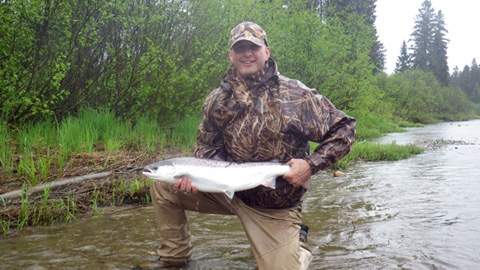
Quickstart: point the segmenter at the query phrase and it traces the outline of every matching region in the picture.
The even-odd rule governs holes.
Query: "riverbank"
[[[6,134],[2,129],[3,145],[1,155],[2,165],[0,173],[0,235],[6,237],[15,235],[27,226],[40,226],[75,220],[80,214],[102,215],[101,207],[131,204],[150,204],[149,190],[150,181],[140,173],[145,165],[167,158],[190,155],[195,144],[195,136],[199,118],[193,117],[180,122],[174,127],[162,129],[154,123],[140,119],[135,124],[122,122],[106,112],[100,113],[86,110],[77,118],[69,118],[55,127],[48,123],[28,125],[22,130],[11,130]],[[357,140],[350,154],[331,168],[335,170],[340,170],[358,162],[404,159],[422,152],[426,146],[388,144],[382,145],[368,142],[367,138],[377,137],[385,133],[402,131],[399,125],[387,120],[376,118],[365,118],[358,121]],[[66,183],[55,187],[52,183],[58,184],[61,180]],[[16,191],[12,198],[8,192]],[[402,127],[409,124],[402,122]]]
[[[142,175],[141,171],[145,165],[164,159],[181,156],[191,156],[191,149],[179,149],[171,148],[151,153],[134,151],[126,152],[122,151],[117,153],[103,152],[72,154],[68,164],[61,170],[50,170],[47,179],[55,179],[33,186],[26,184],[19,175],[12,174],[9,178],[2,177],[0,184],[0,234],[5,237],[18,235],[25,226],[43,226],[56,223],[74,221],[81,215],[85,214],[95,216],[103,214],[103,207],[127,205],[150,205],[149,189],[151,180]],[[52,188],[52,186],[60,182],[65,183]],[[34,188],[40,186],[44,186],[39,188],[32,192]]]
[[[69,183],[53,188],[48,183],[44,183],[42,188],[33,193],[29,192],[31,187],[25,185],[21,186],[19,180],[12,176],[9,181],[2,181],[0,188],[3,196],[16,190],[20,191],[16,197],[1,199],[0,204],[0,232],[3,237],[14,237],[26,226],[43,226],[56,223],[75,221],[79,215],[89,215],[93,216],[102,215],[104,207],[126,205],[146,205],[150,204],[149,188],[151,181],[141,174],[143,166],[159,160],[174,157],[191,155],[191,151],[185,150],[171,149],[150,154],[135,152],[118,152],[112,160],[112,153],[101,152],[87,153],[72,156],[70,163],[62,172],[50,172],[62,175],[56,182],[82,177],[86,178],[75,182]],[[373,153],[394,152],[399,153],[404,152],[408,157],[423,152],[422,148],[416,146],[383,145],[361,143],[352,150],[351,154],[352,158],[345,159],[326,171],[344,168],[353,163],[375,161],[371,158],[366,158]],[[393,159],[393,157],[377,155],[377,160]],[[83,177],[99,175],[106,172],[106,176],[94,177]],[[369,145],[366,149],[364,145]]]

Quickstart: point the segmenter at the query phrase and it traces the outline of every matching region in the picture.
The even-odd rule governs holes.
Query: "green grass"
[[[420,127],[424,125],[420,124],[415,124],[404,121],[400,121],[396,123],[390,120],[379,117],[361,117],[357,118],[357,139],[350,152],[347,156],[333,165],[333,168],[345,168],[355,161],[394,161],[408,158],[415,155],[422,153],[423,149],[413,145],[398,145],[394,142],[387,144],[372,143],[367,140],[380,137],[385,133],[400,132],[406,131],[400,127]],[[318,145],[317,143],[311,143],[311,153]]]
[[[362,141],[366,139],[377,138],[381,136],[386,133],[401,132],[406,131],[400,127],[396,124],[390,120],[379,117],[369,116],[364,116],[356,119],[357,121],[357,129],[356,127],[357,135],[357,141]]]
[[[156,122],[142,116],[137,119],[135,126],[133,130],[123,143],[129,149],[140,149],[144,148],[148,152],[152,152],[163,149],[166,145],[167,135],[167,130],[162,130]]]
[[[177,121],[174,125],[166,126],[161,126],[154,120],[141,116],[131,121],[125,121],[115,116],[113,112],[106,110],[95,110],[84,108],[79,111],[77,115],[70,115],[61,121],[57,123],[46,121],[33,124],[29,123],[17,129],[12,129],[4,124],[0,125],[0,161],[5,175],[9,176],[15,171],[32,186],[47,180],[50,170],[55,169],[62,170],[64,166],[69,161],[69,156],[74,153],[90,153],[96,151],[102,151],[111,152],[113,157],[117,151],[140,151],[151,153],[168,147],[172,147],[182,150],[189,150],[195,146],[198,126],[201,120],[200,116],[191,116]],[[385,133],[405,131],[400,127],[422,126],[403,121],[394,122],[381,117],[369,116],[357,117],[357,141],[352,152],[349,156],[360,159],[373,160],[394,159],[396,154],[391,151],[401,151],[409,146],[392,145],[389,150],[384,146],[358,143],[367,139],[379,137]],[[354,153],[361,150],[362,155]],[[379,157],[375,157],[373,153],[378,153]],[[416,152],[410,149],[406,152]],[[312,150],[316,145],[312,144]]]
[[[6,174],[9,175],[11,174],[14,167],[14,158],[13,154],[14,150],[12,149],[11,142],[11,132],[7,125],[5,123],[1,123],[0,126],[0,164]]]
[[[424,152],[424,149],[421,148],[414,145],[399,145],[394,142],[390,144],[386,144],[372,143],[368,141],[363,141],[365,142],[355,143],[353,146],[349,154],[332,166],[334,169],[345,168],[349,166],[352,162],[357,161],[395,161],[408,158]],[[314,149],[318,144],[314,143],[311,143],[311,148]]]
[[[398,124],[398,126],[403,128],[404,127],[423,127],[426,125],[419,123],[413,123],[405,121],[400,121],[396,124]]]
[[[200,120],[200,116],[193,116],[180,120],[172,126],[162,128],[156,121],[142,116],[132,121],[125,121],[115,116],[113,112],[103,110],[97,111],[85,108],[79,111],[77,115],[70,115],[61,121],[56,123],[47,121],[35,123],[29,123],[14,129],[10,128],[5,124],[0,124],[0,164],[2,168],[2,173],[8,177],[15,171],[33,186],[45,181],[50,170],[57,168],[61,170],[68,161],[70,156],[75,153],[110,152],[114,155],[117,151],[138,151],[150,153],[169,147],[174,147],[183,150],[190,149],[196,145],[196,134]]]
[[[177,125],[175,127],[172,131],[171,137],[170,139],[172,146],[182,148],[188,148],[193,147],[196,143],[196,136],[199,124],[200,124],[201,118],[200,116],[191,116],[186,118]]]

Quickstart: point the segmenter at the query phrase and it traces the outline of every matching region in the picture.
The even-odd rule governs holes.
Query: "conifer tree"
[[[419,13],[416,17],[414,31],[412,34],[412,40],[414,44],[412,48],[412,67],[415,69],[419,69],[425,71],[430,71],[432,62],[431,55],[431,49],[433,41],[433,25],[435,13],[430,0],[426,0],[422,3],[422,7],[419,9]]]
[[[473,102],[480,103],[480,67],[477,63],[475,58],[474,58],[470,69],[471,81],[472,79],[471,85],[472,83],[471,99]]]
[[[459,87],[459,79],[460,71],[458,67],[459,66],[455,66],[453,70],[453,72],[450,77],[450,85],[455,88],[455,87]]]
[[[470,67],[467,65],[465,65],[463,69],[459,75],[459,85],[460,87],[465,93],[469,98],[471,98],[473,94],[473,88],[474,84],[472,79]]]
[[[447,59],[447,45],[448,41],[445,36],[447,32],[442,12],[435,13],[435,11],[430,0],[424,0],[415,21],[415,25],[411,40],[413,41],[411,60],[412,60],[412,68],[421,70],[427,72],[433,72],[439,82],[444,85],[448,85],[449,79],[449,75]]]
[[[465,93],[470,100],[476,103],[480,103],[480,67],[477,63],[475,57],[472,61],[471,66],[465,65],[462,71],[458,71],[458,68],[456,67],[451,77],[451,85],[459,88]]]
[[[438,11],[437,15],[434,22],[434,33],[431,52],[431,56],[432,62],[431,69],[439,82],[444,86],[448,85],[449,81],[449,69],[447,59],[447,45],[448,41],[445,37],[447,32],[448,32],[445,27],[444,17],[441,11]]]
[[[408,50],[407,46],[406,41],[403,41],[401,48],[399,57],[398,57],[396,65],[395,72],[404,72],[410,69],[411,65],[410,59],[410,55],[408,54]]]

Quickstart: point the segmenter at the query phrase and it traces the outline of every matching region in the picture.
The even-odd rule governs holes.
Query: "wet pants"
[[[155,213],[160,232],[160,246],[157,252],[160,257],[175,260],[182,260],[189,259],[192,254],[192,249],[189,225],[185,210],[214,214],[237,215],[245,231],[259,270],[280,269],[290,270],[299,269],[307,269],[313,255],[308,245],[299,241],[299,235],[301,220],[301,213],[296,208],[276,209],[251,208],[236,197],[229,202],[224,194],[199,192],[195,194],[185,194],[179,191],[171,191],[168,184],[159,182],[153,180],[150,191]]]

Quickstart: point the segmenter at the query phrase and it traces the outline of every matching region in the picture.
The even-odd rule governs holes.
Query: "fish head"
[[[154,180],[169,181],[173,179],[174,179],[175,173],[176,170],[174,165],[170,162],[166,161],[161,161],[145,166],[142,173],[148,177]]]

